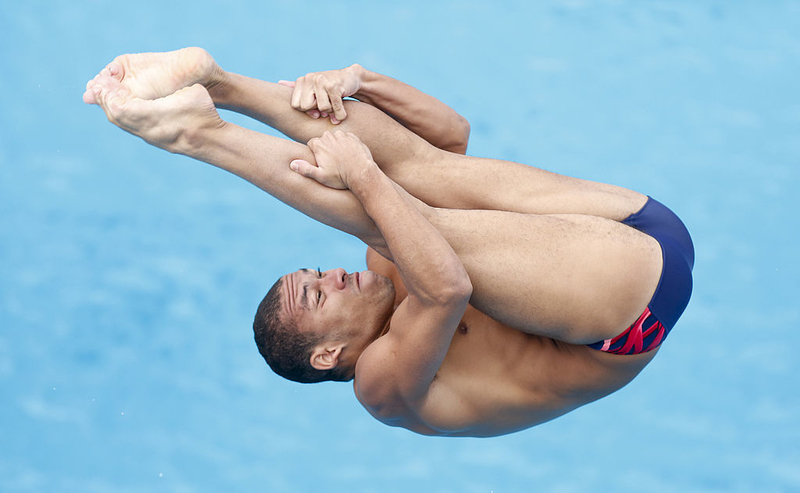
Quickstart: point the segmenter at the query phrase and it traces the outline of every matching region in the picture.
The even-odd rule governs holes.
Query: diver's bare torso
[[[372,411],[378,407],[373,403],[361,402],[381,421],[392,426],[399,426],[424,435],[472,436],[496,436],[521,430],[552,419],[613,392],[630,382],[652,359],[657,351],[631,356],[621,356],[601,352],[585,346],[568,344],[548,338],[521,332],[498,322],[469,305],[453,338],[446,356],[430,388],[427,398],[419,405],[395,402],[379,407],[392,410],[387,414]],[[371,251],[368,255],[368,269],[392,279],[396,287],[397,305],[406,297],[406,291],[393,264]],[[362,356],[370,357],[368,348]]]

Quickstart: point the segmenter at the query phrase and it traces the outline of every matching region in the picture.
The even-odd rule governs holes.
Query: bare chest
[[[459,393],[472,395],[477,394],[488,396],[489,392],[503,401],[529,401],[546,388],[546,384],[542,379],[541,362],[549,358],[548,352],[557,349],[550,340],[518,331],[499,323],[474,308],[469,306],[452,340],[446,357],[437,374],[435,384],[444,385],[457,389]]]

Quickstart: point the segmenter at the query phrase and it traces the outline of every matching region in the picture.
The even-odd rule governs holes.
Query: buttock
[[[689,232],[681,220],[670,209],[648,196],[648,200],[641,210],[621,222],[656,239],[662,249],[663,267],[656,291],[645,309],[635,323],[615,338],[599,341],[588,346],[595,349],[616,354],[637,354],[653,350],[662,343],[675,325],[688,304],[693,287],[692,272],[694,261],[694,248]]]

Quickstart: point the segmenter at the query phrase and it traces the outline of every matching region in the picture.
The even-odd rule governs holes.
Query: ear
[[[310,358],[310,363],[313,368],[324,371],[332,369],[336,367],[344,345],[343,343],[330,343],[325,346],[317,346],[313,351]]]

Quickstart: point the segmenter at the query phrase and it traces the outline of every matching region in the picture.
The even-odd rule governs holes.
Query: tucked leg
[[[251,116],[277,129],[294,140],[304,142],[334,128],[354,133],[370,148],[376,161],[387,175],[413,195],[430,205],[449,208],[501,210],[539,214],[553,214],[558,213],[594,215],[620,221],[642,207],[647,199],[644,195],[620,187],[563,176],[519,163],[460,155],[437,149],[373,106],[355,101],[346,101],[348,118],[337,126],[324,119],[315,120],[290,107],[291,88],[235,74],[227,73],[224,81],[209,90],[218,106]]]
[[[389,176],[412,194],[430,205],[447,208],[500,210],[540,214],[567,213],[592,215],[620,220],[641,208],[646,200],[645,196],[623,188],[559,175],[530,166],[499,160],[462,156],[437,149],[370,104],[346,101],[348,118],[336,127],[356,134],[371,150],[376,161]],[[216,106],[249,115],[277,129],[298,142],[304,143],[335,127],[326,119],[315,120],[291,107],[291,88],[223,71],[206,51],[199,48],[187,48],[173,52],[124,55],[118,57],[104,69],[101,75],[116,78],[135,98],[150,99],[167,96],[179,89],[199,83],[207,87]],[[88,83],[84,101],[95,103],[91,89],[97,79]]]
[[[474,288],[471,302],[475,307],[499,321],[517,329],[577,344],[588,343],[615,336],[636,320],[655,292],[662,268],[660,245],[652,238],[617,222],[600,217],[583,215],[534,215],[499,211],[435,209],[426,216],[452,246],[468,271]]]

